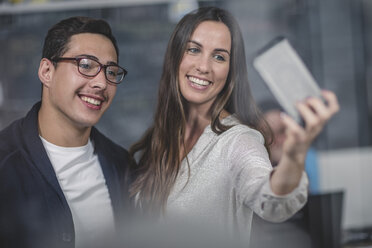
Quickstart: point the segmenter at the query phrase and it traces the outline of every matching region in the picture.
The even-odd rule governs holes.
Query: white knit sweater
[[[180,217],[215,227],[220,227],[234,236],[238,235],[249,242],[253,212],[254,212],[266,220],[274,222],[280,222],[286,220],[303,207],[307,199],[307,191],[308,181],[305,171],[299,185],[293,192],[283,196],[279,196],[273,193],[270,187],[269,179],[272,168],[264,142],[263,136],[257,131],[239,123],[235,117],[229,116],[221,122],[226,125],[235,125],[220,135],[213,132],[210,126],[206,128],[193,148],[187,156],[190,167],[190,175],[186,159],[182,161],[181,170],[168,200],[166,216],[171,217]]]

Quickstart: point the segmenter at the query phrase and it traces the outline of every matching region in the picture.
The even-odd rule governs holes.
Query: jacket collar
[[[45,179],[53,188],[56,191],[64,206],[64,207],[68,209],[68,205],[61,188],[52,165],[50,161],[46,151],[39,136],[38,125],[38,113],[41,106],[41,102],[37,102],[28,113],[24,119],[22,123],[21,129],[22,135],[23,140],[22,141],[25,145],[25,149],[33,164],[39,171]]]
[[[38,113],[41,106],[41,102],[37,102],[24,118],[21,129],[24,144],[27,153],[34,165],[40,172],[47,182],[52,186],[59,196],[63,205],[67,209],[69,209],[68,204],[66,200],[46,151],[39,136],[38,123]],[[103,173],[106,181],[114,212],[118,211],[122,208],[120,204],[122,195],[121,188],[118,176],[120,174],[115,165],[119,162],[112,156],[112,152],[107,145],[108,139],[103,136],[96,128],[92,127],[92,129],[90,137],[94,146],[94,151],[98,156]]]

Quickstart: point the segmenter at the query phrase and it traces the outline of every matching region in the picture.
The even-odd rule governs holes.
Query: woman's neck
[[[198,111],[194,109],[189,109],[186,114],[185,132],[184,137],[184,144],[185,145],[181,144],[181,149],[180,154],[181,160],[188,154],[197,142],[199,138],[202,134],[203,133],[205,128],[211,123],[211,119],[210,114]]]
[[[206,127],[210,125],[211,123],[211,114],[207,113],[201,113],[197,111],[189,111],[187,114],[187,120],[185,128],[184,143],[185,141],[184,148],[181,144],[181,160],[188,154],[197,142],[200,137],[203,133]],[[230,115],[226,110],[223,110],[220,115],[220,119],[222,119]]]

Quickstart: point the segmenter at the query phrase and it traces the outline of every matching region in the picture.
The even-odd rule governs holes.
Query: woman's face
[[[179,68],[179,85],[182,96],[186,99],[190,108],[201,108],[208,111],[219,93],[224,87],[229,71],[231,44],[231,37],[230,32],[227,26],[221,22],[211,21],[204,21],[197,26],[189,40]]]

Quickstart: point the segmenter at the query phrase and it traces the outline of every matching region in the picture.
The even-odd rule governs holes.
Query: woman
[[[232,232],[239,230],[249,237],[253,211],[263,218],[270,221],[282,221],[290,217],[305,204],[307,196],[307,180],[304,170],[304,161],[307,149],[312,141],[319,133],[323,126],[338,109],[337,99],[332,92],[324,92],[324,97],[328,102],[327,107],[320,99],[311,98],[298,104],[298,109],[306,123],[306,128],[302,128],[287,116],[283,115],[287,136],[284,145],[284,154],[278,166],[273,171],[266,147],[267,143],[261,133],[266,133],[258,124],[260,119],[248,83],[244,47],[241,32],[234,18],[226,11],[213,7],[207,7],[188,14],[178,23],[170,39],[167,49],[159,89],[158,102],[153,124],[140,141],[131,147],[130,152],[134,157],[137,152],[138,163],[133,169],[135,178],[131,188],[131,193],[136,199],[137,204],[147,211],[161,212],[165,216],[181,216],[194,217],[204,223],[223,226]]]

